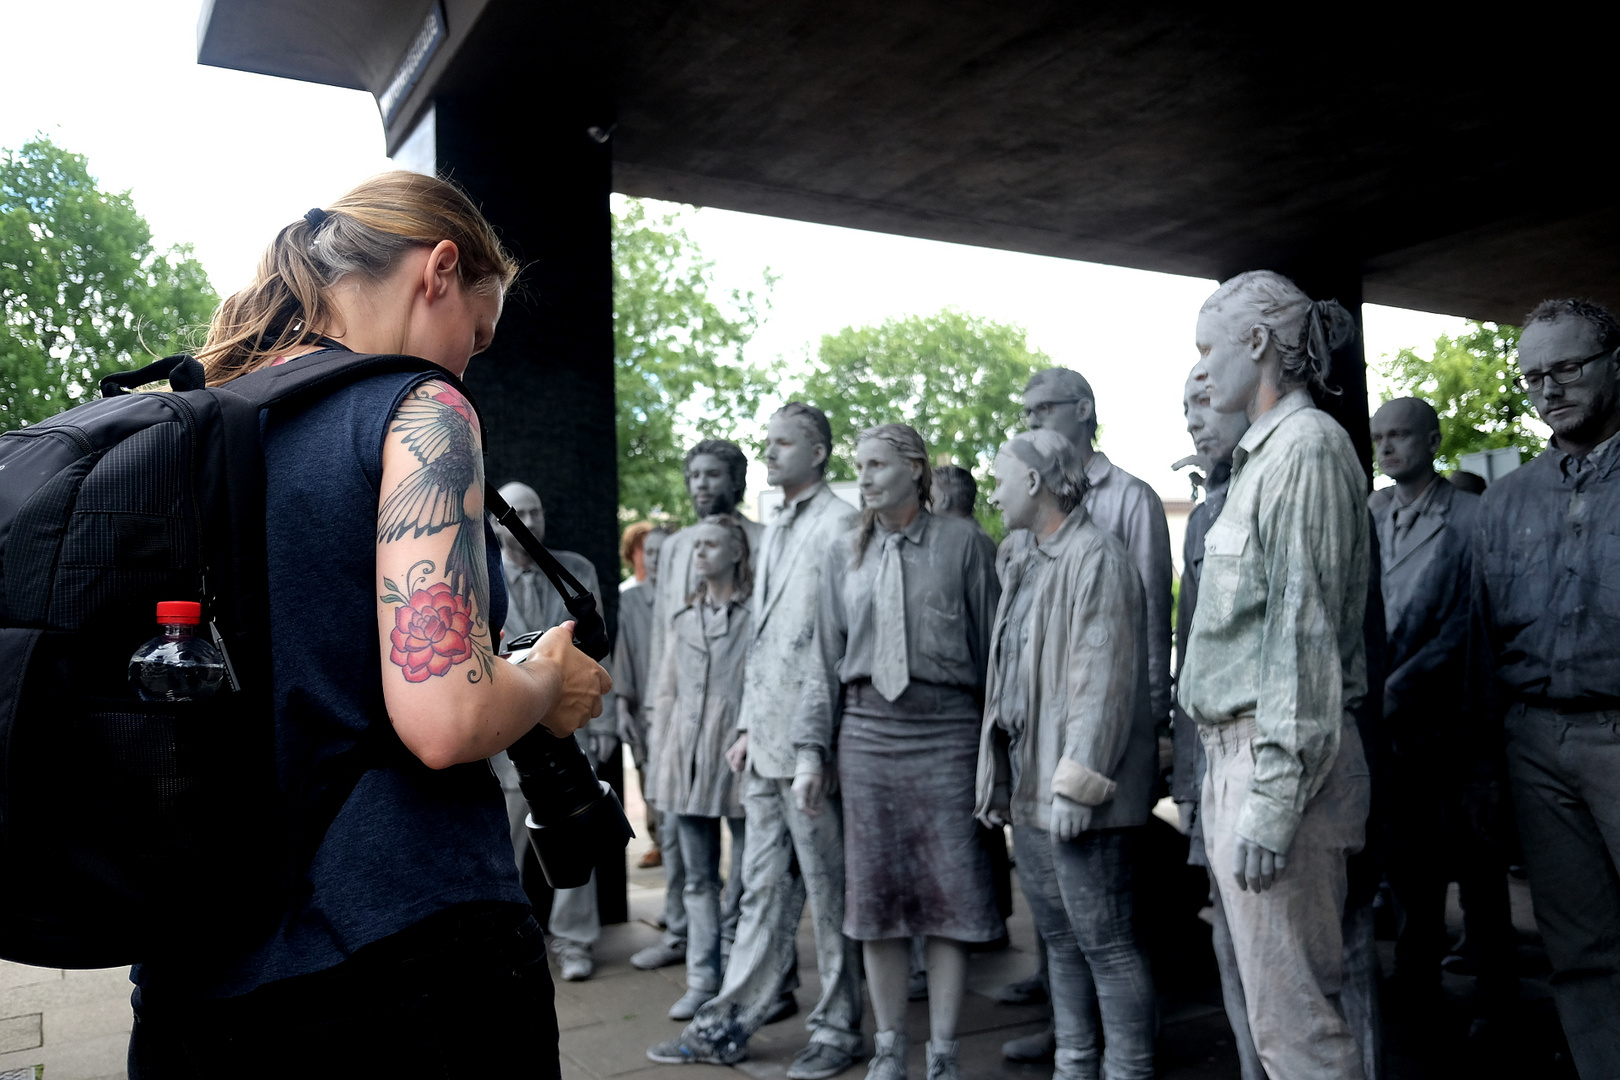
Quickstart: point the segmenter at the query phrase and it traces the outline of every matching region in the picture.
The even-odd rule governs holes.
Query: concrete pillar
[[[611,127],[612,103],[601,76],[575,70],[596,63],[593,49],[577,47],[586,31],[560,23],[576,15],[503,4],[473,32],[475,36],[534,43],[528,62],[505,71],[458,70],[447,75],[434,102],[434,148],[438,173],[460,184],[481,208],[525,269],[508,297],[493,345],[470,366],[465,382],[477,400],[488,431],[488,477],[497,484],[516,479],[534,486],[546,506],[548,546],[579,551],[593,562],[602,583],[610,635],[616,626],[619,577],[610,215],[611,151],[604,139]],[[625,861],[621,851],[605,852],[596,872],[603,922],[622,922],[627,918]],[[600,775],[622,793],[622,768],[610,761]],[[462,57],[484,56],[477,47],[462,50]]]

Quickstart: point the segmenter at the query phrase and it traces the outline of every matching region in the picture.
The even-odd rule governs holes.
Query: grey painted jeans
[[[1013,835],[1020,880],[1034,920],[1047,947],[1050,987],[1057,1046],[1057,1080],[1091,1080],[1101,1075],[1110,1080],[1144,1080],[1154,1075],[1153,1054],[1157,1023],[1157,1002],[1147,959],[1135,938],[1131,851],[1134,829],[1088,831],[1072,842],[1054,841],[1049,832],[1030,826],[1014,826]],[[1099,1044],[1106,1045],[1099,1072]]]
[[[1620,710],[1568,714],[1517,704],[1509,709],[1505,724],[1507,768],[1538,923],[1553,969],[1552,992],[1576,1068],[1583,1078],[1620,1077],[1620,853]]]
[[[821,995],[806,1022],[813,1043],[826,1043],[854,1056],[862,1046],[861,962],[859,948],[842,933],[844,910],[844,871],[841,800],[835,795],[826,800],[821,813],[813,818],[796,810],[789,779],[759,778],[750,768],[744,781],[743,800],[747,823],[741,918],[720,995],[702,1007],[682,1036],[689,1043],[699,1043],[729,1056],[744,1045],[773,1009],[785,984],[796,979],[796,934],[807,898],[814,926]]]
[[[1235,824],[1253,777],[1255,725],[1252,718],[1200,729],[1209,763],[1202,792],[1202,814],[1211,874],[1221,895],[1246,1002],[1254,1046],[1268,1075],[1289,1080],[1364,1080],[1359,1040],[1347,1022],[1341,995],[1345,984],[1342,921],[1348,889],[1346,857],[1362,847],[1370,801],[1369,774],[1353,719],[1346,717],[1336,758],[1322,787],[1307,804],[1284,871],[1270,889],[1260,893],[1239,889],[1234,878]]]
[[[723,967],[722,940],[729,941],[734,937],[740,910],[741,882],[738,870],[746,835],[744,818],[713,818],[681,814],[675,815],[684,862],[685,879],[683,894],[687,919],[687,984],[689,988],[714,993],[720,990]],[[723,884],[721,878],[721,820],[726,820],[732,833],[733,861],[729,881]]]

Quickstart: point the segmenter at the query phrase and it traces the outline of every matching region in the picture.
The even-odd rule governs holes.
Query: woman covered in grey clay
[[[721,988],[721,928],[720,831],[722,818],[742,819],[741,795],[724,753],[734,741],[750,632],[751,567],[748,540],[740,522],[728,513],[706,517],[694,529],[693,564],[699,583],[671,624],[656,691],[656,710],[662,724],[658,785],[661,808],[674,815],[685,862],[684,899],[688,918],[686,994],[669,1010],[672,1019],[687,1020]]]
[[[978,770],[977,813],[988,826],[1012,825],[1019,876],[1036,926],[1047,946],[1056,1042],[1055,1080],[1129,1080],[1152,1077],[1156,1003],[1149,966],[1133,929],[1132,845],[1148,817],[1156,774],[1157,742],[1150,698],[1143,584],[1122,542],[1093,522],[1082,504],[1087,480],[1071,442],[1056,432],[1042,429],[1021,434],[1003,446],[995,461],[994,495],[1008,529],[1028,529],[1036,542],[1009,561],[994,626]]]
[[[835,725],[838,778],[844,792],[846,880],[845,934],[861,942],[878,1033],[867,1080],[906,1080],[907,1070],[906,1010],[911,936],[926,935],[931,1034],[927,1054],[929,1080],[959,1078],[955,1032],[965,969],[966,943],[991,941],[1005,932],[994,901],[988,856],[979,843],[973,813],[975,767],[990,627],[999,594],[993,559],[972,521],[928,513],[931,475],[925,443],[913,428],[888,423],[862,433],[855,456],[863,507],[859,529],[827,554],[818,624],[826,680],[819,684],[820,701],[800,710],[800,721]],[[829,746],[827,740],[796,731],[795,744]]]

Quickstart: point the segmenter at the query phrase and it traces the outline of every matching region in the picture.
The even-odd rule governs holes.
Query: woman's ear
[[[423,286],[429,301],[442,298],[459,284],[459,249],[453,241],[441,240],[430,252],[423,266]]]
[[[1026,489],[1029,496],[1032,497],[1038,496],[1041,486],[1041,479],[1039,473],[1032,467],[1025,470]]]
[[[1258,323],[1250,327],[1243,340],[1248,349],[1251,360],[1258,363],[1263,359],[1270,343],[1271,329]]]

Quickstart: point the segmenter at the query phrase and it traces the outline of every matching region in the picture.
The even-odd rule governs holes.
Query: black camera
[[[588,883],[600,849],[615,845],[620,851],[635,834],[616,795],[608,784],[598,779],[587,758],[572,736],[559,738],[538,725],[507,749],[518,776],[520,788],[530,808],[527,824],[530,840],[548,883],[555,889],[582,887]],[[594,597],[543,547],[491,485],[486,487],[486,505],[498,522],[509,530],[546,574],[561,595],[575,623],[573,645],[596,661],[604,660],[611,650],[602,616],[596,609]],[[527,650],[542,634],[530,633],[504,643],[503,656]]]

